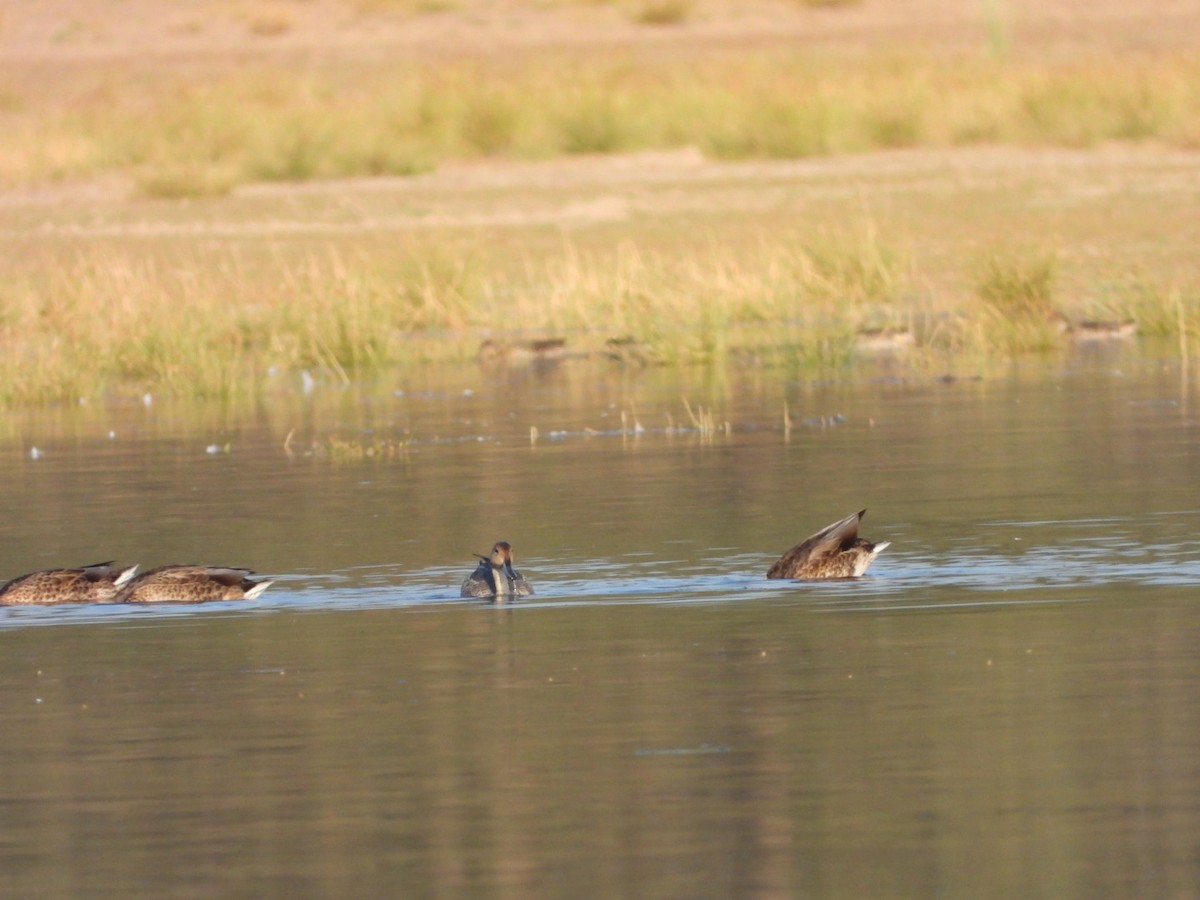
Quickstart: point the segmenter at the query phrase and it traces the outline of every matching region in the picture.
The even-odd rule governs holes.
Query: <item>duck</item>
[[[890,327],[880,327],[863,329],[856,332],[855,339],[856,348],[865,353],[875,353],[880,354],[893,353],[910,348],[916,342],[912,331],[906,328]]]
[[[544,338],[508,344],[502,344],[489,337],[481,343],[476,357],[479,364],[486,367],[493,366],[540,366],[551,367],[561,362],[569,357],[565,338]]]
[[[272,580],[253,581],[250,577],[255,572],[241,568],[173,564],[158,567],[147,571],[129,581],[116,595],[115,603],[144,603],[167,602],[197,603],[205,601],[255,599],[272,584]]]
[[[606,340],[604,354],[610,361],[634,368],[643,368],[654,362],[655,358],[653,349],[631,335],[614,336]]]
[[[0,605],[39,605],[99,602],[112,602],[122,587],[134,576],[137,565],[121,568],[116,567],[113,560],[74,568],[58,568],[39,571],[16,577],[0,587]]]
[[[767,571],[767,579],[779,578],[811,580],[851,578],[862,576],[878,555],[891,544],[887,541],[872,543],[858,536],[859,523],[867,510],[863,509],[824,528],[788,551]]]
[[[532,585],[517,571],[513,568],[513,555],[511,545],[505,541],[499,541],[493,546],[490,555],[478,555],[480,562],[476,568],[464,581],[461,588],[461,597],[494,597],[501,599],[510,596],[526,596],[534,593]]]
[[[1130,319],[1123,320],[1082,320],[1078,322],[1070,333],[1074,340],[1081,342],[1121,340],[1132,338],[1137,334],[1138,326],[1137,321]]]
[[[1074,324],[1058,310],[1053,310],[1049,316],[1052,327],[1058,332],[1079,343],[1098,342],[1124,340],[1135,337],[1138,331],[1138,323],[1135,319],[1107,320],[1083,319]]]

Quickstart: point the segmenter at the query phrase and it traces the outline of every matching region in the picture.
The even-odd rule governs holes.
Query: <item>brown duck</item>
[[[196,603],[209,601],[255,599],[272,584],[272,580],[254,581],[248,577],[254,573],[248,569],[189,565],[166,565],[147,571],[128,582],[117,594],[115,600],[120,603],[146,603],[165,602]]]
[[[115,568],[112,561],[79,567],[44,570],[17,577],[0,587],[0,605],[53,604],[100,602],[111,602],[124,584],[132,578],[137,567]]]
[[[879,553],[889,546],[890,542],[872,543],[858,536],[859,522],[867,510],[863,509],[819,531],[785,553],[768,571],[767,578],[805,579],[809,580],[857,577],[863,575]]]

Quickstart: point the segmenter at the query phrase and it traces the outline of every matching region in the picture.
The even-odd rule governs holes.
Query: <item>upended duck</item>
[[[38,571],[15,578],[0,587],[0,605],[51,605],[56,604],[112,602],[122,587],[134,576],[137,565],[121,568],[115,567],[113,560],[75,568],[61,568]]]
[[[504,540],[494,544],[490,556],[479,555],[480,562],[476,569],[464,580],[461,589],[461,597],[489,597],[526,596],[534,593],[532,586],[513,566],[513,555],[511,545]]]
[[[161,602],[194,603],[212,601],[254,599],[272,584],[272,580],[253,581],[249,576],[256,574],[249,569],[192,565],[165,565],[145,572],[129,581],[116,595],[115,603],[150,603]]]
[[[867,509],[863,509],[819,531],[785,553],[768,571],[767,578],[803,579],[808,580],[850,578],[862,576],[877,556],[890,545],[888,541],[873,543],[858,536],[859,524]]]

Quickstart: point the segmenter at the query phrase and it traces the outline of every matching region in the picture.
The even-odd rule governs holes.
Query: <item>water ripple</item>
[[[1200,546],[1196,542],[1137,544],[1122,538],[1103,537],[1052,548],[1040,547],[1014,555],[978,553],[933,554],[889,552],[865,578],[827,582],[771,581],[761,576],[770,559],[753,553],[706,559],[703,569],[678,570],[687,563],[621,559],[538,565],[536,572],[537,595],[502,605],[506,608],[528,610],[614,604],[709,605],[751,602],[789,602],[820,611],[872,611],[1078,602],[1080,589],[1107,587],[1175,587],[1200,585]],[[102,623],[125,627],[147,627],[200,615],[221,617],[264,614],[283,610],[322,611],[391,608],[440,608],[450,604],[494,608],[495,603],[458,597],[459,570],[441,567],[404,573],[393,567],[377,566],[334,573],[278,576],[272,589],[257,600],[144,606],[107,605],[0,608],[0,630],[30,626]]]

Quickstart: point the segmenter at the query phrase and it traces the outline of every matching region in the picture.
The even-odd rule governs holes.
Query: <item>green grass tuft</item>
[[[972,323],[977,343],[994,346],[999,352],[1016,354],[1047,352],[1061,347],[1066,321],[1054,303],[1054,287],[1058,263],[1053,256],[1036,255],[1020,257],[1008,252],[984,258],[978,265],[975,277],[977,295],[985,306],[984,315]]]
[[[978,296],[996,312],[1009,321],[1046,320],[1055,312],[1053,300],[1057,263],[1053,256],[1039,256],[1017,258],[1009,254],[989,256],[978,265],[975,279]]]

